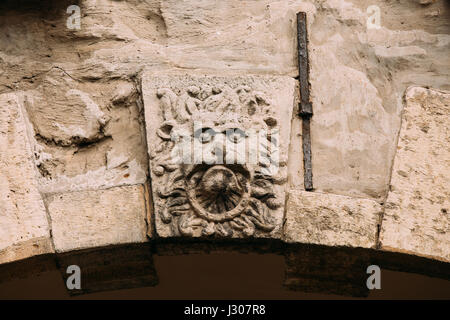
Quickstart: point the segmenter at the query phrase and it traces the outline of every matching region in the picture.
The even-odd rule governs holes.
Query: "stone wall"
[[[123,244],[152,242],[164,237],[193,236],[203,238],[250,237],[276,239],[291,244],[372,249],[382,253],[398,252],[450,263],[450,148],[449,116],[450,112],[450,6],[446,0],[357,1],[353,0],[220,1],[200,0],[133,0],[29,1],[2,1],[0,10],[0,264],[38,255]],[[155,153],[168,147],[160,142],[158,130],[168,116],[157,111],[159,102],[177,110],[194,105],[211,105],[215,111],[222,101],[234,99],[274,113],[272,119],[257,116],[271,127],[282,128],[281,140],[283,176],[271,187],[260,181],[251,180],[253,191],[261,189],[274,201],[255,201],[251,193],[245,203],[258,209],[246,211],[230,223],[210,220],[208,212],[193,210],[206,218],[175,219],[177,227],[162,215],[167,202],[159,199],[158,186],[172,186],[177,180],[166,179],[155,161]],[[314,112],[311,122],[312,165],[314,190],[305,192],[303,182],[302,123],[298,110],[296,14],[299,10],[307,13],[311,100]],[[68,28],[72,13],[66,11],[71,4],[81,8],[80,29]],[[367,27],[374,13],[380,13],[379,27]],[[209,171],[209,175],[227,175],[227,169]],[[242,98],[240,91],[254,96]]]

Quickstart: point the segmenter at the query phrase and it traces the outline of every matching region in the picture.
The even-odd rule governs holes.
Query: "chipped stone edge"
[[[444,91],[439,89],[433,88],[429,88],[424,86],[418,85],[411,85],[405,89],[404,93],[402,97],[402,102],[403,106],[399,115],[400,121],[398,129],[396,133],[395,145],[396,147],[390,163],[390,172],[388,180],[387,191],[383,200],[383,206],[378,226],[376,242],[376,249],[381,252],[386,252],[399,253],[406,254],[412,256],[421,257],[429,259],[443,262],[450,263],[450,259],[443,257],[435,255],[429,255],[414,251],[383,245],[381,240],[382,226],[384,219],[386,207],[385,207],[387,200],[389,196],[391,183],[393,174],[393,171],[398,150],[398,145],[400,138],[402,128],[404,119],[404,113],[406,109],[407,105],[406,98],[414,95],[417,90],[421,90],[423,89],[428,91],[431,89],[438,92],[443,93],[448,93],[448,91]]]
[[[53,239],[45,237],[40,237],[16,243],[0,251],[0,265],[21,260],[29,258],[40,255],[49,254],[55,254],[53,243]]]
[[[40,197],[44,207],[47,221],[48,237],[45,236],[31,239],[15,243],[10,246],[0,250],[0,265],[7,263],[25,259],[44,254],[51,254],[55,253],[55,249],[52,234],[50,218],[46,203],[45,198],[40,190],[38,183],[38,174],[34,154],[32,147],[32,135],[34,131],[28,117],[27,111],[24,106],[26,95],[25,91],[15,91],[4,94],[10,94],[14,96],[20,113],[21,119],[25,128],[26,137],[24,137],[27,149],[31,156],[32,160],[32,169],[34,173],[34,182],[36,187],[36,191]]]

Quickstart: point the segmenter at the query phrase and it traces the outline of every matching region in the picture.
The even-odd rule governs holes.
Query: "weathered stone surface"
[[[291,243],[297,243],[316,244],[332,246],[340,246],[374,248],[376,244],[377,227],[382,211],[382,206],[378,203],[369,199],[354,198],[345,196],[302,191],[290,191],[287,203],[286,219],[284,227],[284,240]]]
[[[438,58],[444,51],[448,51],[450,40],[447,30],[427,27],[429,20],[418,16],[424,14],[427,9],[409,3],[415,10],[407,9],[406,3],[389,3],[381,1],[325,1],[317,5],[320,9],[316,14],[308,17],[311,24],[309,30],[310,39],[311,85],[311,93],[314,111],[311,128],[314,186],[317,191],[360,197],[369,197],[381,200],[385,198],[389,181],[390,168],[395,152],[396,135],[399,129],[402,104],[402,96],[405,88],[415,81],[441,87],[448,86],[449,66],[444,57]],[[380,28],[371,28],[367,26],[368,18],[374,15],[374,11],[366,11],[371,6],[380,13]],[[424,65],[425,60],[432,61],[428,66]],[[445,12],[442,1],[439,6]],[[416,28],[425,28],[425,32]]]
[[[392,162],[396,148],[396,138],[400,128],[403,93],[407,87],[418,84],[439,89],[449,89],[450,66],[448,59],[450,40],[447,1],[322,0],[201,1],[197,0],[139,1],[85,0],[81,2],[81,29],[69,29],[67,7],[74,4],[72,0],[19,2],[10,0],[0,2],[0,92],[26,91],[26,110],[31,121],[31,144],[39,174],[39,190],[45,194],[101,189],[144,183],[148,176],[148,161],[141,99],[137,82],[145,69],[156,74],[165,74],[177,70],[190,74],[207,72],[213,75],[236,77],[236,75],[259,74],[295,77],[297,73],[297,53],[295,13],[305,11],[308,19],[311,95],[314,111],[311,126],[314,186],[317,192],[383,200],[387,195]],[[292,117],[291,122],[291,142],[289,154],[289,189],[301,190],[303,185],[300,118]],[[376,28],[368,28],[369,6],[380,10],[380,25]]]
[[[27,106],[30,111],[30,119],[36,134],[44,141],[50,141],[57,145],[65,147],[72,145],[93,143],[105,138],[104,132],[104,128],[110,119],[101,109],[97,103],[93,101],[89,93],[84,90],[79,90],[80,85],[62,70],[55,68],[47,73],[38,89],[33,96],[33,104]]]
[[[67,29],[67,7],[74,3],[60,0],[49,8],[24,9],[12,1],[2,4],[0,26],[5,32],[0,35],[0,70],[0,91],[36,89],[57,67],[82,85],[76,89],[88,94],[108,117],[108,104],[94,94],[105,93],[105,99],[111,91],[108,83],[121,79],[128,81],[138,77],[144,66],[152,71],[181,70],[206,70],[222,74],[226,72],[288,75],[297,76],[297,56],[295,14],[299,11],[307,12],[311,69],[311,96],[315,114],[312,123],[314,185],[317,191],[360,197],[384,199],[387,193],[391,162],[394,156],[404,89],[415,83],[427,84],[432,87],[448,89],[449,65],[447,59],[450,42],[448,8],[444,0],[423,5],[416,1],[387,2],[383,0],[311,0],[277,1],[273,0],[251,1],[232,0],[221,3],[194,0],[176,1],[139,1],[84,0],[81,5],[81,30]],[[141,173],[147,160],[140,155],[144,148],[137,148],[137,135],[128,135],[125,129],[114,135],[104,133],[108,138],[92,145],[98,155],[90,154],[87,162],[81,157],[87,153],[86,147],[72,159],[70,155],[78,151],[74,147],[46,162],[45,166],[53,179],[57,174],[63,178],[46,182],[46,191],[63,192],[71,186],[105,187],[111,187],[118,184],[143,183]],[[129,158],[130,172],[102,169],[105,150],[110,148],[115,160]],[[380,9],[380,28],[368,28],[369,5]],[[137,128],[137,121],[117,121],[121,128]],[[292,185],[301,188],[303,179],[300,175],[292,175]],[[292,153],[295,165],[302,162],[301,153]],[[134,153],[118,146],[132,144]],[[57,78],[55,82],[64,85],[65,80]],[[77,95],[71,95],[71,101],[78,99]],[[81,169],[89,167],[89,175]],[[128,116],[124,109],[120,116]],[[99,134],[91,131],[93,138]],[[122,177],[128,173],[126,182]]]
[[[288,179],[289,189],[304,190],[304,173],[303,150],[303,142],[302,129],[303,120],[299,115],[299,106],[300,98],[298,94],[296,97],[295,105],[291,122],[291,133],[289,149],[288,160]],[[299,92],[299,88],[295,91]]]
[[[85,84],[72,78],[59,68],[54,68],[43,78],[42,82],[36,89],[26,92],[26,106],[34,131],[33,148],[39,173],[39,187],[42,193],[58,193],[111,187],[123,185],[145,183],[147,174],[147,160],[144,131],[137,102],[137,94],[133,82],[118,80],[103,84]]]
[[[32,153],[29,141],[21,94],[0,94],[0,264],[33,256],[53,251],[45,207],[40,194],[37,189],[36,174]]]
[[[142,84],[152,180],[152,188],[155,207],[156,232],[161,236],[205,236],[235,237],[258,236],[279,237],[283,214],[287,173],[287,155],[289,146],[290,124],[294,99],[295,80],[287,77],[249,76],[224,77],[186,74],[172,75],[156,75],[147,72],[143,77]]]
[[[146,208],[143,185],[117,187],[104,190],[93,190],[50,195],[46,200],[51,222],[52,232],[56,252],[64,252],[79,249],[92,248],[115,244],[138,243],[147,241]]]
[[[405,98],[406,104],[403,113],[402,126],[399,137],[398,148],[393,167],[390,192],[387,199],[380,238],[382,249],[409,253],[441,259],[450,263],[450,114],[450,92],[441,91],[419,87],[413,87],[407,90]]]

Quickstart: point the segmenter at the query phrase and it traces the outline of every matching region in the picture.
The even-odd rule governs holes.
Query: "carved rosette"
[[[284,201],[284,189],[286,181],[286,163],[279,149],[279,120],[274,112],[275,104],[267,93],[253,88],[242,81],[220,81],[203,77],[199,82],[195,79],[168,81],[144,93],[144,98],[150,154],[150,159],[157,232],[162,236],[221,237],[241,237],[270,235],[281,224]]]

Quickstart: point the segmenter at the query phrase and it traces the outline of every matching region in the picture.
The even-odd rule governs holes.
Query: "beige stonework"
[[[42,193],[59,193],[92,189],[101,189],[124,185],[144,183],[147,175],[144,128],[139,122],[139,109],[136,102],[137,96],[135,86],[131,82],[119,80],[93,85],[74,80],[59,68],[53,68],[46,75],[38,87],[25,93],[25,106],[30,118],[33,134],[32,144],[39,175],[39,188]]]
[[[331,246],[344,246],[353,247],[374,248],[376,244],[377,227],[382,211],[382,206],[375,201],[368,199],[354,198],[346,196],[300,191],[291,191],[288,198],[286,215],[284,229],[284,240],[291,243],[317,244]]]
[[[290,127],[296,84],[292,78],[267,76],[212,76],[185,74],[171,75],[147,73],[143,76],[142,84],[152,180],[152,187],[155,209],[156,232],[163,237],[177,236],[260,237],[280,237],[287,180],[287,158],[289,145]]]
[[[390,190],[386,203],[380,239],[382,249],[386,250],[404,252],[441,259],[450,263],[450,125],[450,92],[436,90],[419,87],[413,87],[408,89],[405,96],[406,103],[403,116],[397,152],[394,162]]]
[[[0,264],[45,253],[53,252],[50,236],[45,206],[37,187],[35,166],[33,161],[33,157],[28,137],[26,120],[23,107],[23,97],[20,93],[16,94],[0,94]]]
[[[141,77],[144,68],[157,73],[178,70],[188,72],[207,71],[214,74],[268,74],[294,77],[298,75],[295,13],[306,12],[308,21],[311,97],[315,114],[311,125],[314,183],[317,191],[359,197],[384,199],[388,190],[390,167],[395,151],[403,94],[406,88],[415,83],[425,84],[431,87],[448,89],[449,68],[447,59],[450,42],[448,31],[448,8],[444,0],[423,4],[416,1],[387,2],[383,0],[337,0],[250,1],[232,0],[221,3],[194,0],[176,1],[139,1],[83,0],[81,30],[67,29],[67,3],[61,1],[42,19],[39,9],[22,11],[10,5],[2,10],[1,24],[7,31],[1,41],[1,54],[0,93],[15,90],[34,90],[37,104],[28,111],[35,120],[36,130],[57,141],[75,143],[67,147],[55,146],[51,140],[40,141],[42,184],[43,192],[61,192],[145,182],[147,164],[145,141],[133,82]],[[91,115],[82,116],[87,109],[81,97],[91,100],[109,120],[104,126]],[[379,28],[368,28],[369,6],[377,6],[382,14]],[[297,168],[293,168],[292,185],[301,189],[303,179]],[[75,133],[85,128],[85,138],[92,143],[78,145]],[[73,106],[77,113],[72,119],[65,119],[66,106]],[[294,164],[302,163],[301,152],[292,152]],[[68,85],[78,93],[66,96]]]
[[[142,185],[125,186],[102,190],[92,190],[51,195],[47,199],[47,205],[50,217],[53,237],[56,252],[64,252],[81,249],[100,247],[109,245],[147,242],[146,204],[144,197],[144,189]]]
[[[276,186],[269,194],[285,200],[285,191],[294,190],[286,208],[285,201],[271,203],[274,223],[260,223],[261,231],[250,218],[238,222],[236,237],[248,234],[260,237],[283,238],[283,215],[287,214],[286,241],[372,248],[378,224],[379,204],[387,200],[381,240],[384,249],[423,255],[448,262],[448,185],[443,177],[448,176],[448,166],[441,160],[447,143],[440,120],[443,115],[428,113],[402,121],[404,126],[411,125],[412,133],[402,134],[395,163],[406,167],[392,170],[402,118],[405,89],[418,85],[434,89],[427,93],[409,94],[410,107],[418,108],[416,101],[438,108],[443,90],[449,90],[450,66],[448,58],[450,39],[447,1],[323,0],[262,0],[256,1],[142,0],[83,0],[79,2],[81,10],[81,29],[70,29],[67,24],[69,0],[37,2],[0,1],[0,93],[3,101],[17,95],[23,97],[23,120],[9,124],[15,113],[9,102],[1,105],[0,204],[1,211],[0,254],[5,262],[52,251],[49,228],[39,193],[48,198],[56,223],[55,238],[61,251],[125,242],[144,241],[141,232],[165,237],[180,234],[179,229],[162,222],[158,186],[176,187],[165,181],[165,170],[153,165],[160,146],[155,127],[162,125],[162,114],[148,114],[148,110],[161,103],[170,105],[174,94],[178,101],[195,96],[195,89],[189,92],[179,75],[222,85],[241,79],[249,84],[250,94],[265,90],[267,97],[280,101],[272,109],[281,113],[278,122],[285,135],[280,141],[287,152],[287,182]],[[296,14],[300,11],[307,13],[311,100],[314,113],[311,119],[311,141],[314,194],[303,193],[302,121],[297,115],[298,83]],[[211,235],[216,226],[200,219],[183,224],[187,233]],[[209,172],[209,188],[217,186],[218,177],[230,174],[230,168],[218,168]],[[147,213],[149,228],[142,227],[142,193],[147,194]],[[380,24],[374,28],[367,23],[373,15],[368,7],[381,10]],[[137,232],[125,236],[116,203],[126,212],[124,224]],[[407,167],[420,162],[426,166],[415,174]],[[267,80],[274,79],[274,84],[260,90],[253,90]],[[165,138],[170,127],[166,124],[159,133]],[[155,95],[161,84],[170,91]],[[419,194],[409,194],[416,188],[427,188]],[[259,191],[271,189],[262,181]],[[211,95],[218,95],[217,87],[210,87]],[[144,193],[141,185],[153,182]],[[191,230],[189,223],[202,225]],[[256,105],[264,101],[255,95]],[[28,141],[29,147],[16,147]],[[77,219],[71,222],[69,213]]]

